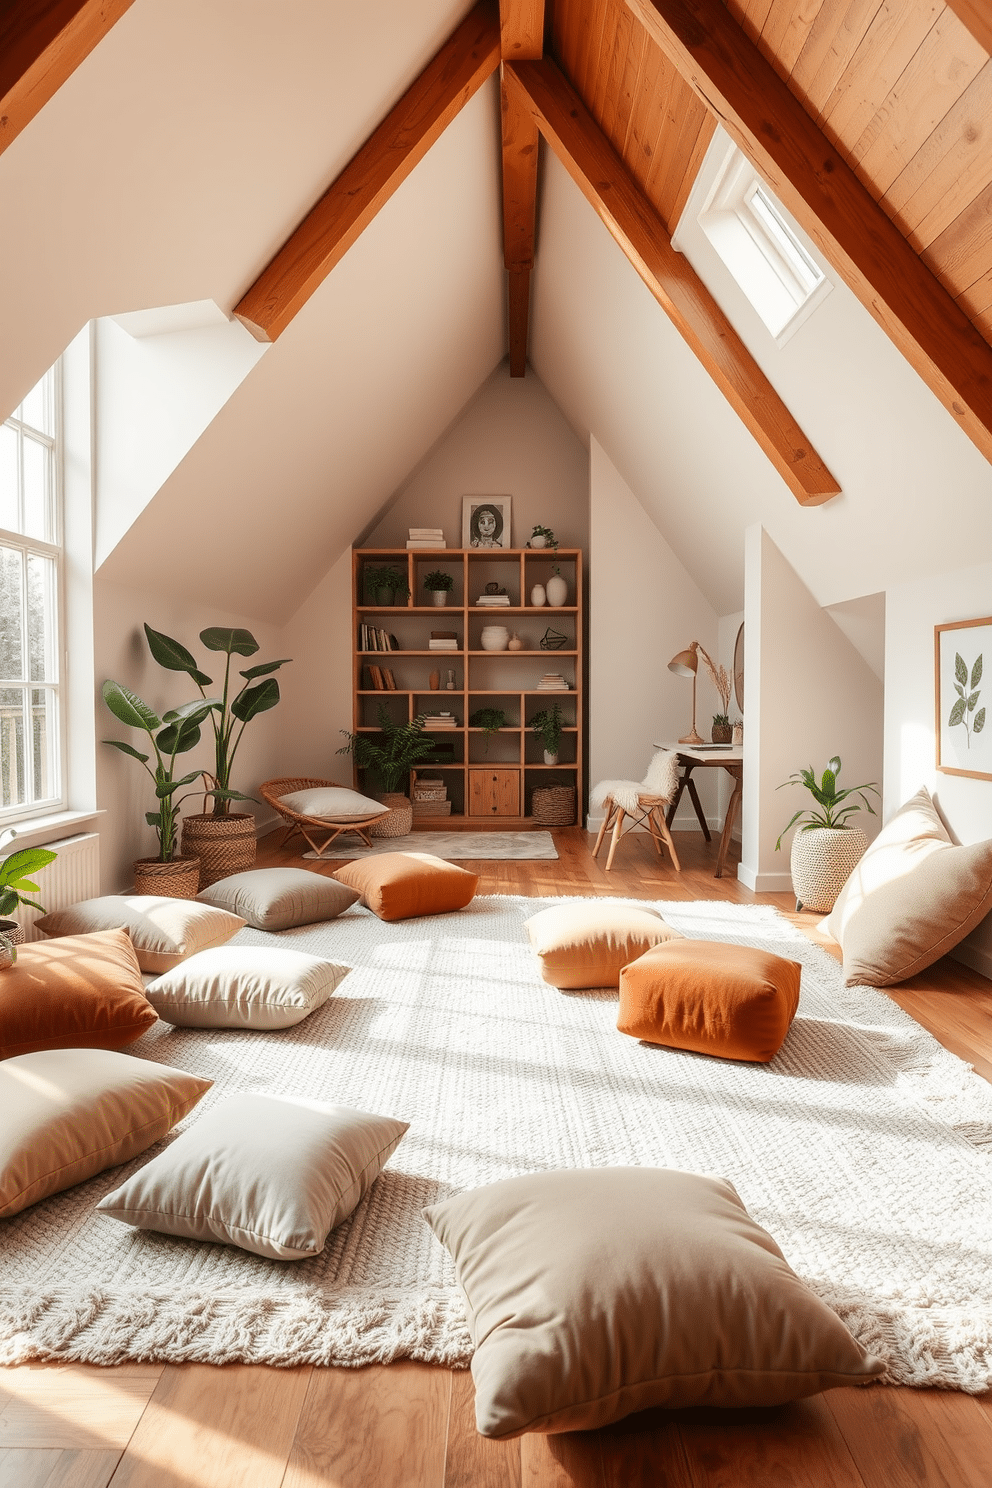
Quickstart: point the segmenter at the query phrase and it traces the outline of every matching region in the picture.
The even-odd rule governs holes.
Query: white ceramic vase
[[[535,584],[530,591],[530,602],[533,607],[541,607],[545,605],[546,601],[546,591],[544,586],[540,584]]]
[[[542,535],[537,535],[530,538],[529,546],[533,549],[543,549],[546,545],[546,537]]]
[[[545,587],[547,602],[551,607],[561,607],[567,603],[568,593],[567,583],[561,575],[556,574],[550,577]]]
[[[443,590],[434,590],[432,593],[432,601],[435,607],[444,607],[447,602],[447,591]]]
[[[509,633],[506,627],[489,625],[483,628],[480,639],[482,649],[488,651],[503,651],[507,649],[509,641]]]
[[[554,766],[558,764],[558,754],[549,752],[548,750],[543,750],[543,756],[545,765]]]
[[[813,828],[807,831],[797,830],[792,843],[790,866],[797,906],[812,911],[824,913],[831,911],[841,890],[867,848],[867,838],[861,829],[855,828]]]

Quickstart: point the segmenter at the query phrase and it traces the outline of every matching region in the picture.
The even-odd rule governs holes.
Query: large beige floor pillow
[[[992,840],[961,847],[953,844],[924,786],[889,820],[848,879],[824,927],[842,946],[847,985],[891,986],[912,977],[952,949],[992,910]]]

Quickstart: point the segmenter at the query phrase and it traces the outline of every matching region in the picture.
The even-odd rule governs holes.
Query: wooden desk
[[[722,878],[733,829],[741,801],[743,780],[743,746],[733,746],[705,749],[664,742],[653,747],[676,750],[682,771],[677,791],[665,819],[670,829],[683,792],[687,789],[702,830],[707,841],[712,839],[692,776],[693,771],[700,767],[720,767],[727,771],[734,780],[733,791],[728,805],[719,847],[715,877]]]

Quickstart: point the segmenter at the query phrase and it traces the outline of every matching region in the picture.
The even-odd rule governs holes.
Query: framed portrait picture
[[[462,547],[467,548],[508,548],[512,547],[511,530],[511,496],[463,496],[462,507]]]
[[[992,617],[935,626],[936,768],[944,773],[992,780]]]

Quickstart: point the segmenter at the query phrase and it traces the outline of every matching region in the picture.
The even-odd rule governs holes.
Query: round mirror
[[[733,664],[733,676],[734,692],[737,705],[742,715],[744,710],[744,624],[742,623],[739,629],[735,644]]]

